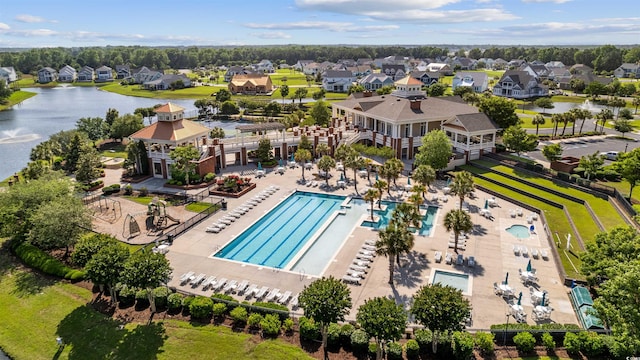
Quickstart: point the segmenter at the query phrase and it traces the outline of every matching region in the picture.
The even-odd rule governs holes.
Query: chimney
[[[364,97],[370,97],[372,96],[372,92],[370,91],[364,91],[363,94]]]
[[[420,110],[421,108],[421,101],[416,99],[410,101],[410,109],[413,110]]]

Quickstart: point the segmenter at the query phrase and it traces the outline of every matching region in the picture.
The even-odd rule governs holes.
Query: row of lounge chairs
[[[342,281],[349,284],[360,285],[362,280],[363,280],[368,272],[374,257],[376,256],[375,249],[375,240],[367,240],[361,248],[349,267],[345,275],[343,276]]]
[[[528,257],[530,252],[532,258],[536,259],[541,258],[544,260],[548,260],[548,251],[545,249],[541,249],[531,248],[529,252],[529,250],[526,246],[520,245],[513,245],[513,251],[515,256],[519,256],[521,255],[524,257]]]
[[[252,198],[236,208],[230,211],[216,222],[213,223],[206,228],[207,232],[219,233],[220,231],[224,229],[237,219],[238,219],[245,214],[254,207],[278,190],[280,188],[276,186],[270,186],[256,195]]]

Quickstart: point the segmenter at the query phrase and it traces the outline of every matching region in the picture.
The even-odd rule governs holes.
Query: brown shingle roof
[[[130,136],[130,138],[138,140],[154,140],[177,143],[190,140],[196,137],[208,134],[209,130],[208,128],[192,121],[186,120],[180,120],[171,122],[163,121],[159,121],[140,130]]]
[[[159,113],[171,113],[175,112],[184,111],[185,109],[175,104],[169,102],[169,103],[163,105],[155,109],[154,112]]]

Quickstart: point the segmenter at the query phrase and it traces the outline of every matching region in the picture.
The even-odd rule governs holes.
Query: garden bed
[[[241,191],[233,193],[234,192],[227,192],[223,190],[210,190],[209,193],[211,195],[219,196],[223,197],[238,198],[244,195],[250,191],[256,188],[256,184],[255,183],[251,183]]]

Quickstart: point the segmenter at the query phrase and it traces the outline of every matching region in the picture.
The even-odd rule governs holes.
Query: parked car
[[[610,151],[606,152],[601,152],[600,155],[602,155],[605,159],[610,160],[617,160],[617,159],[619,152],[617,151]]]

